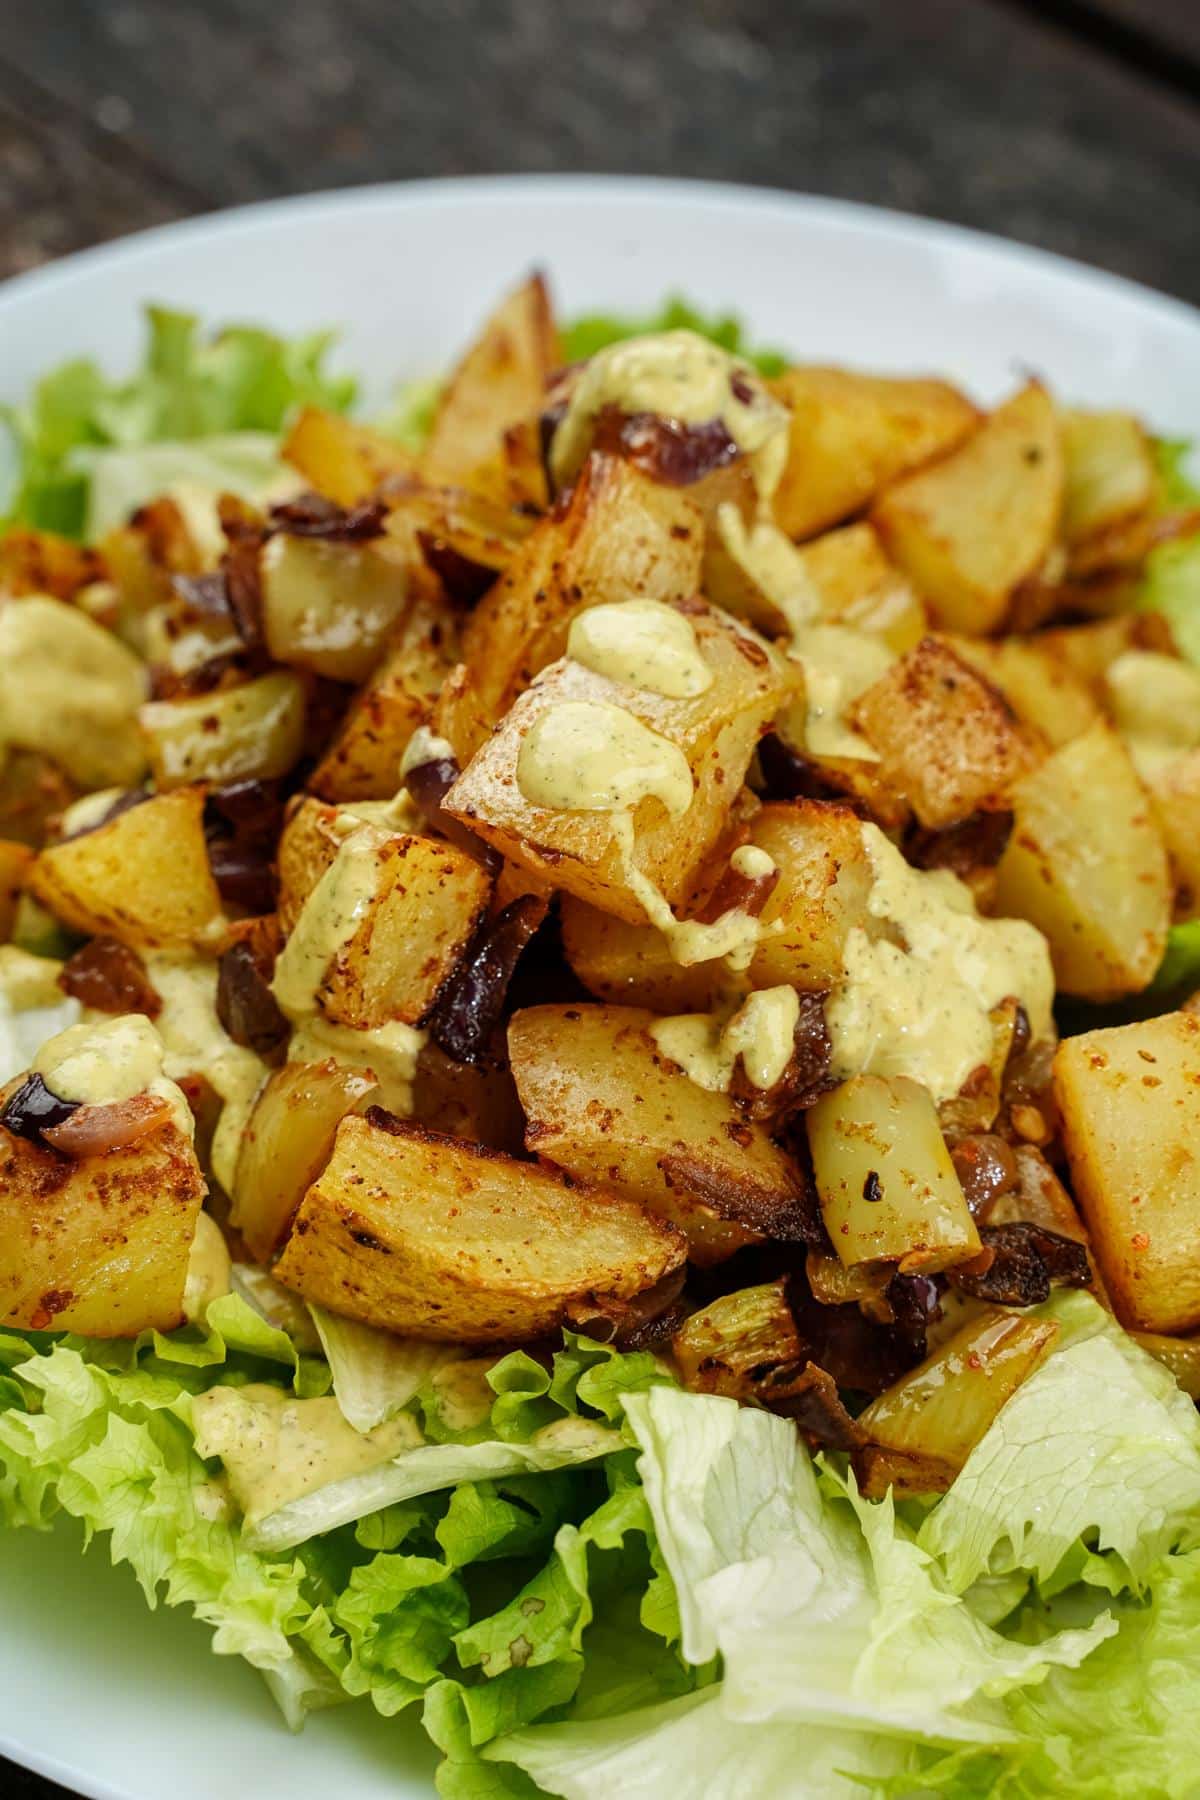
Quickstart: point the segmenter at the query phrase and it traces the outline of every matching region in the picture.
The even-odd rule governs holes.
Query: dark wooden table
[[[748,181],[863,200],[985,228],[1103,265],[1200,303],[1200,7],[1191,0],[691,0],[288,0],[9,0],[0,37],[0,276],[149,224],[269,196],[383,179],[490,172],[560,170],[673,174]],[[11,1800],[49,1800],[62,1791],[0,1763],[0,1794]]]

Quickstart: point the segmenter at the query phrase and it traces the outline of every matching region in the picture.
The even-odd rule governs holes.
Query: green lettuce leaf
[[[1166,950],[1151,987],[1152,992],[1160,993],[1191,992],[1200,986],[1200,918],[1175,925],[1169,929]]]
[[[1169,1372],[1138,1347],[1088,1295],[1062,1293],[1047,1308],[1062,1326],[1061,1345],[1007,1402],[949,1490],[929,1514],[920,1531],[920,1545],[938,1560],[951,1589],[960,1594],[982,1575],[1022,1569],[1047,1584],[1086,1535],[1114,1560],[1109,1579],[1138,1586],[1167,1549],[1200,1537],[1200,1419],[1192,1402],[1179,1390]]]
[[[434,1371],[464,1355],[451,1346],[405,1339],[312,1306],[310,1310],[331,1370],[333,1390],[346,1421],[358,1431],[367,1432],[399,1413],[418,1395]]]
[[[1188,536],[1167,540],[1153,549],[1146,558],[1144,575],[1137,594],[1136,603],[1140,610],[1160,611],[1169,620],[1180,654],[1194,663],[1200,663],[1200,536],[1200,532]]]
[[[1200,506],[1200,489],[1190,470],[1194,455],[1194,443],[1186,439],[1159,439],[1154,442],[1155,457],[1162,486],[1164,503],[1167,507],[1180,509]]]
[[[115,448],[126,453],[144,446],[247,433],[278,435],[289,415],[303,403],[343,410],[354,400],[355,382],[325,370],[332,334],[312,333],[289,340],[258,327],[230,326],[206,337],[193,315],[153,306],[146,310],[147,336],[141,365],[128,380],[111,380],[93,363],[78,359],[64,364],[38,382],[27,405],[0,413],[14,438],[18,468],[16,488],[8,504],[10,522],[81,536],[86,527],[96,454]]]
[[[707,315],[680,296],[672,296],[657,312],[641,318],[604,314],[584,315],[566,325],[561,332],[564,359],[568,363],[586,359],[612,344],[634,336],[676,329],[689,329],[707,338],[732,354],[742,356],[766,376],[778,375],[792,359],[781,351],[765,348],[752,348],[746,343],[743,325],[735,314]]]
[[[94,541],[127,519],[137,509],[172,488],[194,488],[203,493],[230,492],[249,501],[259,500],[289,475],[279,458],[279,436],[261,432],[224,432],[187,441],[152,442],[144,445],[79,450],[71,452],[68,465],[88,480],[88,499],[82,535]]]

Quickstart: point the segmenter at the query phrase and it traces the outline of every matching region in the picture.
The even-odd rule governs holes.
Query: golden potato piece
[[[807,538],[865,508],[888,483],[957,447],[977,427],[978,411],[957,389],[942,381],[874,376],[835,368],[797,366],[788,370],[768,385],[792,410],[787,464],[773,503],[778,524],[793,539]]]
[[[871,524],[864,521],[826,533],[799,547],[798,554],[805,573],[820,598],[822,618],[880,636],[899,655],[911,649],[924,637],[927,623],[924,605],[903,573],[887,558],[877,532]]]
[[[300,758],[304,742],[306,695],[302,679],[282,668],[247,682],[200,696],[147,702],[139,709],[138,720],[155,784],[162,791],[200,780],[220,784],[246,779],[271,779],[285,775]]]
[[[871,516],[890,557],[906,572],[942,627],[984,636],[1003,625],[1017,589],[1037,576],[1057,537],[1063,501],[1063,456],[1058,416],[1045,388],[1033,381],[992,414],[974,436],[934,466],[897,482],[878,501]]]
[[[1100,724],[1057,749],[1040,767],[1022,779],[1014,789],[1015,827],[998,867],[997,912],[1030,920],[1049,940],[1057,984],[1064,992],[1099,1001],[1142,990],[1155,975],[1165,948],[1172,891],[1165,848],[1150,802],[1117,735]]]
[[[281,458],[298,470],[313,489],[348,509],[372,497],[382,484],[393,478],[416,478],[417,459],[398,444],[338,414],[308,406],[301,411],[285,437],[281,449]]]
[[[821,992],[842,979],[845,938],[855,925],[874,931],[867,908],[873,877],[863,840],[861,819],[846,806],[822,801],[802,800],[765,805],[750,825],[751,842],[770,854],[781,875],[763,910],[762,920],[768,928],[782,921],[782,928],[764,937],[754,955],[749,977],[756,988],[785,984],[807,992]]]
[[[339,681],[358,684],[369,676],[382,655],[388,637],[409,603],[410,561],[405,545],[385,538],[361,544],[276,534],[263,545],[259,560],[264,635],[273,660]]]
[[[978,811],[1007,810],[1014,782],[1038,764],[1043,748],[1028,728],[1021,725],[1004,696],[945,644],[928,636],[851,704],[850,719],[879,753],[881,778],[907,799],[918,821],[929,829],[943,829]]]
[[[631,923],[605,912],[565,893],[559,905],[564,954],[581,983],[599,999],[630,1006],[644,1006],[661,1013],[708,1011],[725,984],[725,968],[721,961],[684,965],[676,961],[662,932],[652,925]]]
[[[32,896],[65,924],[88,935],[110,935],[135,948],[184,948],[210,945],[222,922],[221,902],[209,865],[203,827],[204,793],[200,787],[184,787],[151,796],[96,828],[42,850],[29,872],[28,887]]]
[[[759,1235],[788,1235],[804,1192],[802,1176],[762,1125],[751,1124],[728,1096],[699,1086],[658,1049],[650,1033],[656,1015],[630,1006],[538,1006],[517,1013],[509,1023],[508,1040],[512,1070],[527,1121],[526,1146],[573,1176],[598,1183],[638,1201],[687,1233],[691,1260],[704,1265],[719,1262]]]
[[[682,820],[671,818],[657,798],[643,800],[634,812],[636,863],[673,906],[686,899],[694,874],[720,836],[763,726],[775,714],[793,676],[758,638],[696,601],[684,607],[714,680],[697,698],[675,699],[618,684],[571,660],[554,663],[524,692],[448,793],[445,808],[507,856],[553,885],[634,924],[648,917],[630,882],[611,817],[606,812],[554,809],[531,804],[517,785],[517,765],[523,739],[538,718],[566,701],[617,705],[683,752],[694,779],[694,797]]]
[[[136,711],[145,696],[145,673],[142,663],[126,645],[75,606],[41,594],[0,601],[0,709],[5,743],[45,756],[83,789],[135,783],[145,770],[145,758],[137,730]]]
[[[537,1166],[381,1114],[343,1120],[328,1167],[304,1198],[274,1273],[281,1282],[328,1309],[404,1335],[439,1340],[511,1343],[533,1340],[561,1327],[576,1305],[630,1300],[681,1266],[686,1250],[682,1235],[626,1198],[574,1184]]]
[[[0,1328],[67,1331],[103,1338],[132,1337],[148,1327],[168,1331],[181,1324],[188,1259],[205,1187],[192,1146],[173,1122],[167,1122],[131,1145],[77,1161],[0,1129]]]
[[[1180,1011],[1119,1028],[1093,1031],[1063,1041],[1055,1055],[1054,1084],[1075,1193],[1088,1225],[1092,1247],[1118,1315],[1126,1326],[1159,1333],[1182,1333],[1200,1327],[1200,1019]]]
[[[1177,897],[1178,910],[1188,919],[1200,914],[1200,749],[1187,752],[1161,770],[1151,774],[1148,784],[1156,815],[1179,890]]]
[[[11,937],[16,918],[18,904],[33,857],[33,851],[23,844],[0,838],[0,942],[7,942]]]
[[[1085,731],[1102,718],[1101,708],[1089,687],[1053,649],[1047,646],[1044,636],[1029,638],[1011,636],[996,640],[958,636],[948,639],[955,653],[987,679],[1002,694],[1019,719],[1042,734],[1051,745],[1063,744]]]
[[[1065,463],[1063,534],[1072,552],[1129,524],[1154,507],[1158,497],[1159,482],[1152,446],[1140,422],[1128,413],[1069,410],[1061,415]],[[1093,568],[1097,566],[1094,557],[1087,559]]]
[[[345,836],[344,815],[339,808],[308,795],[298,796],[290,805],[277,848],[277,865],[279,886],[278,909],[279,923],[285,936],[291,932],[306,900],[335,858]]]
[[[547,378],[560,362],[560,348],[548,286],[540,272],[535,272],[501,303],[455,369],[440,399],[422,459],[425,471],[433,480],[466,486],[486,482],[489,474],[503,492],[501,471],[504,432],[541,412]]]

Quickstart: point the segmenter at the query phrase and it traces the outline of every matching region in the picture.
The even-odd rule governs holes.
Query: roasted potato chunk
[[[26,845],[0,838],[0,942],[7,942],[11,937],[16,918],[18,905],[28,872],[33,860],[33,853]]]
[[[137,731],[136,710],[146,694],[144,665],[118,638],[71,605],[41,594],[0,601],[0,713],[3,717],[5,743],[44,755],[83,789],[135,783],[142,775],[146,761]]]
[[[799,1171],[762,1126],[749,1123],[727,1095],[700,1087],[659,1049],[650,1034],[656,1016],[635,1008],[599,1006],[538,1006],[517,1013],[509,1024],[508,1041],[512,1071],[527,1121],[526,1147],[578,1178],[592,1180],[640,1202],[687,1233],[690,1260],[704,1265],[718,1262],[758,1235],[788,1235],[805,1191]]]
[[[1073,553],[1138,518],[1153,507],[1158,497],[1158,479],[1152,447],[1140,422],[1127,413],[1072,410],[1061,415],[1065,462],[1063,533]],[[1087,558],[1092,569],[1097,565],[1093,557]]]
[[[286,774],[301,756],[304,740],[306,697],[303,682],[289,671],[276,670],[257,679],[194,698],[152,701],[139,708],[139,723],[154,781],[160,792],[200,780],[220,784],[246,779],[272,779]]]
[[[329,1164],[304,1198],[274,1273],[282,1283],[331,1310],[406,1336],[485,1343],[528,1342],[559,1328],[579,1305],[633,1299],[681,1265],[686,1251],[682,1235],[625,1197],[577,1185],[538,1167],[382,1114],[343,1120]]]
[[[984,636],[1004,624],[1017,589],[1037,576],[1055,542],[1062,510],[1064,477],[1061,436],[1056,410],[1044,387],[1033,381],[997,410],[966,443],[938,463],[897,483],[884,494],[871,515],[889,555],[908,575],[942,627]]]
[[[650,924],[632,924],[564,893],[559,906],[564,955],[580,981],[598,999],[631,1006],[644,1006],[661,1013],[709,1010],[725,985],[725,970],[720,961],[683,965],[676,961],[662,932]]]
[[[803,800],[768,804],[751,822],[751,842],[771,856],[781,875],[762,912],[767,934],[756,949],[749,976],[756,988],[786,984],[807,992],[821,992],[842,979],[845,940],[852,927],[876,930],[867,910],[873,875],[863,840],[861,820],[847,807],[823,801]]]
[[[1008,810],[1013,783],[1038,763],[1042,747],[1030,729],[1021,725],[1004,696],[945,644],[928,636],[851,704],[850,717],[880,755],[880,776],[909,802],[920,825],[940,830],[980,811]]]
[[[773,503],[779,526],[793,539],[807,538],[863,509],[891,482],[961,444],[977,426],[977,411],[959,391],[943,381],[875,376],[834,368],[796,366],[769,383],[774,394],[792,409],[787,463]]]
[[[955,653],[987,679],[1003,696],[1019,719],[1044,737],[1051,746],[1058,746],[1081,734],[1102,718],[1101,708],[1087,684],[1046,644],[1045,637],[1024,638],[1015,636],[994,640],[958,636],[950,640]]]
[[[517,783],[521,743],[539,718],[568,701],[618,706],[682,752],[691,771],[695,793],[683,820],[671,818],[659,800],[648,797],[634,812],[634,854],[637,865],[673,906],[685,899],[694,874],[722,833],[730,801],[738,792],[762,728],[778,709],[792,677],[757,637],[697,602],[685,607],[701,652],[714,677],[707,690],[694,698],[676,699],[618,684],[571,660],[555,663],[525,691],[446,796],[446,809],[505,855],[555,886],[634,924],[646,921],[646,910],[634,890],[610,813],[533,806]]]
[[[864,521],[827,533],[799,547],[797,554],[806,576],[819,598],[822,618],[882,637],[891,649],[901,655],[915,646],[925,634],[927,620],[924,605],[903,573],[887,558],[874,526]]]
[[[126,1146],[76,1160],[0,1129],[0,1327],[75,1332],[96,1338],[131,1337],[148,1328],[168,1331],[183,1323],[183,1298],[190,1250],[204,1195],[204,1183],[191,1145],[172,1121]]]
[[[1062,746],[1014,788],[1015,827],[998,867],[996,911],[1030,920],[1049,940],[1058,987],[1066,992],[1097,1001],[1145,989],[1161,963],[1170,916],[1171,888],[1165,848],[1149,800],[1118,737],[1105,726],[1097,726]]]
[[[223,923],[221,901],[209,865],[203,826],[204,794],[200,787],[182,787],[168,793],[152,795],[95,828],[42,850],[29,872],[28,888],[32,896],[65,924],[88,935],[109,935],[134,948],[210,948]]]
[[[388,637],[409,602],[410,566],[405,545],[381,538],[361,545],[276,533],[263,545],[259,561],[264,635],[272,659],[334,680],[357,684],[368,678],[382,654]]]
[[[1063,1041],[1054,1058],[1054,1084],[1075,1194],[1083,1211],[1098,1264],[1118,1316],[1126,1326],[1161,1333],[1184,1333],[1200,1326],[1200,1018],[1179,1011],[1124,1027],[1092,1031]]]
[[[388,479],[417,477],[417,459],[393,441],[338,414],[307,406],[300,412],[282,444],[281,457],[299,471],[312,488],[347,509],[371,498]]]

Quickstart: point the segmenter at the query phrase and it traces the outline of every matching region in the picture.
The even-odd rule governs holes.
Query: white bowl
[[[1065,396],[1093,405],[1134,407],[1167,436],[1200,429],[1200,312],[1119,279],[966,231],[833,202],[707,184],[560,177],[398,185],[261,205],[156,231],[16,279],[0,290],[0,400],[18,400],[39,373],[70,355],[92,354],[117,371],[135,360],[145,299],[193,309],[210,321],[258,320],[288,331],[335,323],[343,328],[339,360],[366,376],[366,402],[383,400],[397,378],[434,371],[460,347],[494,298],[534,263],[548,269],[562,310],[647,310],[676,290],[708,309],[736,308],[755,339],[811,360],[841,361],[887,371],[947,373],[988,401],[1033,368]],[[248,1667],[208,1654],[206,1629],[176,1616],[147,1613],[127,1570],[111,1570],[99,1545],[82,1561],[73,1530],[46,1538],[0,1533],[4,1630],[0,1653],[0,1752],[98,1800],[202,1800],[233,1792],[271,1800],[427,1800],[434,1761],[412,1716],[385,1723],[362,1701],[313,1719],[300,1741],[287,1737],[258,1678]]]

